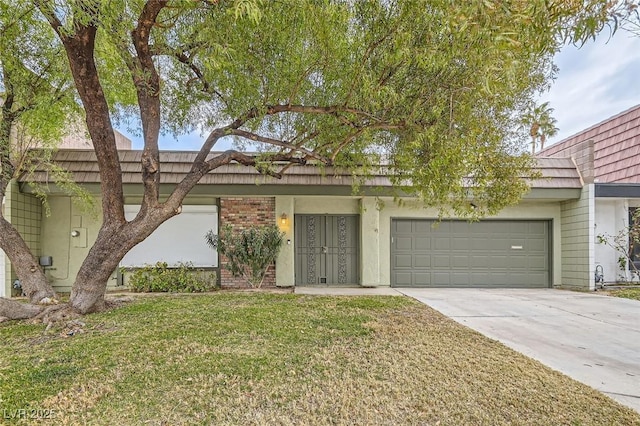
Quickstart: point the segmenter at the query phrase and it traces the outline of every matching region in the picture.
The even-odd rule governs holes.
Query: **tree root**
[[[48,328],[52,324],[70,320],[79,317],[80,315],[74,312],[69,304],[65,304],[53,305],[45,307],[42,311],[35,316],[29,320],[33,323],[40,323],[47,324]]]
[[[4,298],[0,298],[0,317],[5,318],[5,320],[19,320],[33,318],[42,312],[46,308],[43,306],[19,302],[17,301]]]
[[[80,316],[73,312],[69,304],[55,304],[57,301],[52,300],[47,302],[54,304],[45,305],[40,303],[39,305],[28,303],[24,303],[10,299],[0,298],[0,322],[11,320],[28,320],[33,323],[42,323],[46,324],[69,320]]]

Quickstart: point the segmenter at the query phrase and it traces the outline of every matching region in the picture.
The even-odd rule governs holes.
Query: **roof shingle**
[[[539,152],[538,156],[542,157],[571,156],[575,158],[581,172],[587,182],[592,181],[604,183],[640,183],[640,105],[637,105],[585,130]]]

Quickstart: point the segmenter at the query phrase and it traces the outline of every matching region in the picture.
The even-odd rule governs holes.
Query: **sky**
[[[619,31],[609,39],[606,29],[595,41],[591,41],[580,48],[569,45],[557,54],[555,59],[559,72],[549,92],[541,96],[540,102],[549,101],[554,113],[559,131],[557,135],[548,139],[546,146],[564,139],[640,103],[640,36]],[[198,150],[205,137],[197,131],[180,137],[179,141],[168,135],[161,138],[160,148],[166,150]],[[132,140],[134,149],[142,149],[141,138],[134,135],[123,128],[118,129]],[[217,144],[215,150],[230,148],[230,142]]]
[[[559,73],[549,92],[542,96],[541,102],[549,101],[554,113],[559,131],[557,135],[549,139],[546,146],[560,141],[640,103],[640,36],[619,31],[609,40],[605,31],[595,42],[590,42],[579,49],[573,46],[566,46],[556,57],[556,63],[559,68]]]

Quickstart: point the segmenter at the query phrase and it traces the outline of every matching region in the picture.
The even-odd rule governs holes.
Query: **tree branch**
[[[226,100],[220,92],[214,88],[210,86],[209,82],[205,79],[204,75],[200,69],[192,62],[191,57],[186,54],[186,51],[182,50],[184,51],[174,53],[174,57],[180,62],[188,66],[191,71],[195,74],[197,80],[199,80],[202,84],[202,90],[206,93],[214,94],[221,100],[223,104],[227,105]]]
[[[250,132],[239,129],[232,129],[231,134],[255,141],[285,148],[305,154],[307,157],[316,159],[324,163],[328,163],[328,159],[318,154],[299,145],[295,145],[288,142],[263,136]]]
[[[62,23],[55,14],[54,6],[50,0],[34,0],[34,4],[46,18],[52,28],[56,33],[61,40],[64,40],[66,36],[61,30],[62,26]]]
[[[151,30],[156,22],[158,16],[162,9],[167,6],[168,0],[149,0],[144,6],[138,18],[137,26],[132,32],[132,39],[137,56],[137,63],[141,72],[133,72],[133,78],[136,89],[140,111],[144,141],[144,147],[141,160],[144,190],[143,202],[139,215],[145,215],[148,207],[157,205],[159,199],[160,165],[158,141],[160,130],[161,107],[160,102],[160,79],[154,63],[149,43]]]

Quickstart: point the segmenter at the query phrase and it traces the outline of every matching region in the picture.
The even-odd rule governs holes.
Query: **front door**
[[[294,224],[295,232],[295,285],[354,285],[359,283],[358,276],[359,241],[358,224],[358,215],[296,215]]]

